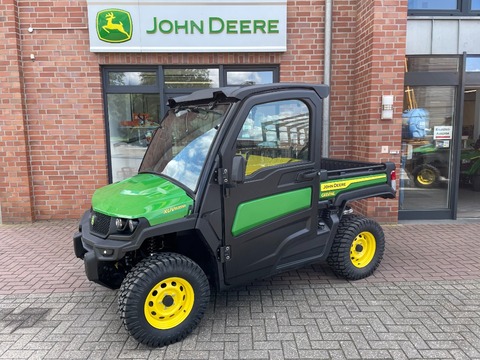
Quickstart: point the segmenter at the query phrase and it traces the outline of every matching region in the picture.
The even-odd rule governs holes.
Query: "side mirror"
[[[236,184],[237,183],[243,183],[245,179],[246,163],[246,159],[241,155],[237,155],[233,157],[231,177],[230,178],[232,183]]]

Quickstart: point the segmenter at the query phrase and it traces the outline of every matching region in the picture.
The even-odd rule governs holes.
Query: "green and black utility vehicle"
[[[380,263],[384,250],[384,235],[380,226],[373,220],[347,213],[347,202],[370,197],[395,198],[395,167],[393,163],[377,164],[323,158],[321,153],[322,125],[322,99],[328,96],[329,90],[325,85],[276,84],[201,90],[190,95],[168,100],[170,108],[153,137],[137,174],[130,178],[98,189],[93,196],[91,209],[84,214],[74,238],[75,255],[83,260],[88,279],[110,288],[119,288],[119,311],[126,329],[137,341],[150,346],[161,346],[181,340],[191,332],[200,321],[209,302],[210,289],[221,290],[290,269],[326,260],[339,276],[353,280],[370,276]]]

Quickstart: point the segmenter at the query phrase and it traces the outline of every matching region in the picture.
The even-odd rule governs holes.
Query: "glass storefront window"
[[[453,137],[455,124],[454,118],[456,90],[456,86],[417,86],[413,87],[407,86],[405,90],[402,136],[402,169],[400,184],[399,206],[401,210],[425,210],[448,209],[450,205],[448,198],[452,160]]]
[[[408,9],[411,10],[427,9],[428,10],[454,10],[458,8],[457,0],[408,0]]]
[[[165,88],[169,89],[176,88],[212,88],[219,87],[219,69],[195,68],[168,69],[164,69],[164,74]]]
[[[196,66],[192,68],[168,66],[143,67],[137,66],[111,67],[107,66],[103,69],[106,105],[107,136],[109,137],[109,157],[110,170],[109,175],[110,181],[115,182],[132,176],[137,173],[143,157],[167,106],[165,101],[169,98],[188,94],[199,89],[214,88],[227,85],[227,79],[233,84],[238,85],[248,83],[264,84],[278,81],[278,65],[255,67],[244,66],[238,67],[220,65],[216,66],[211,65],[207,67]]]
[[[409,72],[457,72],[459,69],[459,57],[442,57],[420,56],[410,56],[407,58],[406,67],[407,67],[406,71]]]
[[[108,79],[109,85],[116,86],[122,86],[157,85],[157,79],[156,72],[112,72],[114,71],[108,73]]]
[[[158,126],[159,114],[159,98],[158,94],[107,94],[108,119],[110,142],[110,147],[112,174],[112,181],[115,182],[127,178],[136,174],[144,154]]]
[[[273,71],[227,71],[226,78],[227,76],[227,85],[245,85],[264,84],[273,83]]]
[[[480,0],[472,0],[471,5],[471,10],[480,10]]]

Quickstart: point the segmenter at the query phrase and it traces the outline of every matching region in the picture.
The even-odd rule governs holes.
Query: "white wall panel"
[[[432,54],[458,54],[459,25],[459,20],[434,20],[432,23]]]
[[[463,53],[464,51],[470,54],[480,54],[480,20],[460,20],[460,29],[459,40],[460,38],[459,47],[459,53]]]
[[[407,55],[427,54],[431,54],[431,45],[432,23],[431,21],[417,20],[408,20],[407,25],[407,44],[406,51]]]
[[[458,19],[432,18],[412,18],[407,21],[407,36],[406,55],[453,54],[461,54],[465,51],[469,54],[480,54],[480,19],[476,18],[456,18]]]

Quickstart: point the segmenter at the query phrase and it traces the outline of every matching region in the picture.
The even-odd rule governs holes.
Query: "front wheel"
[[[335,274],[348,280],[358,280],[370,276],[379,265],[383,257],[385,245],[385,240],[383,231],[379,224],[373,220],[359,216],[344,216],[340,223],[329,254],[327,261]]]
[[[143,260],[128,274],[121,286],[118,300],[120,313],[125,327],[132,337],[142,344],[153,347],[161,347],[182,340],[196,327],[202,318],[209,301],[210,291],[208,280],[202,269],[190,259],[182,255],[174,253],[159,253]]]

